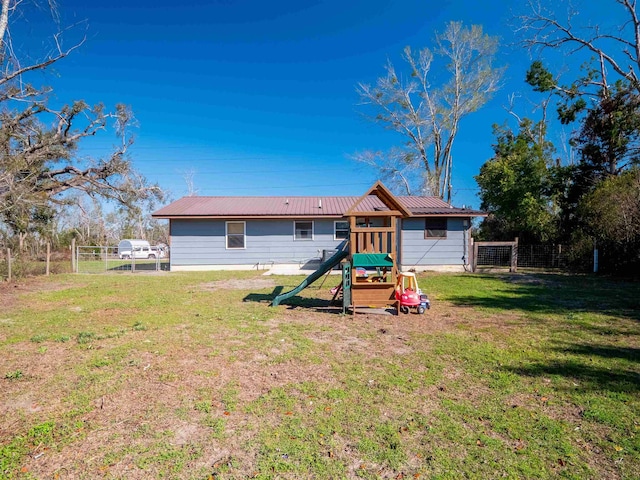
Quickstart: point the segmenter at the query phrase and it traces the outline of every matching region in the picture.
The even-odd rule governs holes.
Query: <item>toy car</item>
[[[400,272],[398,275],[395,292],[395,296],[399,303],[400,312],[405,314],[409,313],[412,308],[415,308],[418,314],[424,314],[426,310],[430,308],[430,302],[426,294],[421,291],[418,286],[417,280],[414,273],[408,272]]]

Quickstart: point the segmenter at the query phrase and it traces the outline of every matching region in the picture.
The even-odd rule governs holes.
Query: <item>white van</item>
[[[148,241],[144,240],[128,239],[124,239],[119,242],[118,249],[118,254],[120,259],[129,259],[133,258],[138,259],[156,259],[156,252],[152,250]]]

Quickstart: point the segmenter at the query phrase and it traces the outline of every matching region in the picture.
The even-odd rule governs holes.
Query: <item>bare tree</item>
[[[197,173],[195,169],[191,168],[181,172],[187,187],[187,196],[198,196],[198,189],[195,185],[195,177]]]
[[[585,61],[594,61],[593,67],[578,81],[569,87],[563,87],[549,77],[546,83],[562,93],[572,96],[588,93],[600,94],[608,91],[614,82],[608,78],[610,74],[614,74],[616,78],[625,80],[636,93],[640,93],[640,20],[638,16],[636,0],[601,0],[611,4],[612,9],[617,8],[625,20],[612,25],[606,25],[606,18],[581,20],[580,9],[569,2],[562,17],[557,14],[558,2],[544,2],[540,0],[528,0],[528,13],[521,15],[519,31],[523,36],[523,45],[532,50],[557,49],[568,55],[585,54]]]
[[[608,175],[616,175],[633,164],[637,165],[640,152],[640,140],[637,133],[637,125],[640,120],[640,20],[638,16],[636,0],[606,0],[612,9],[616,7],[618,15],[613,15],[609,18],[587,18],[584,11],[589,5],[583,4],[581,8],[570,4],[562,15],[555,12],[560,8],[556,3],[549,5],[541,0],[528,0],[529,12],[520,18],[524,46],[540,53],[546,49],[553,49],[569,57],[576,63],[583,61],[582,70],[570,84],[562,85],[557,77],[538,60],[533,62],[527,73],[527,81],[537,91],[550,93],[560,100],[557,105],[558,116],[562,123],[569,124],[580,118],[581,127],[573,135],[572,142],[580,155],[584,165]]]
[[[49,108],[47,95],[52,91],[47,87],[38,87],[29,83],[30,75],[62,60],[85,42],[84,37],[69,47],[64,46],[64,30],[59,30],[52,39],[53,49],[38,61],[24,63],[14,48],[10,32],[12,15],[19,19],[26,0],[1,0],[0,23],[0,218],[11,225],[16,215],[23,216],[17,224],[28,224],[35,209],[52,206],[62,206],[73,200],[65,193],[73,191],[82,192],[94,197],[115,201],[123,205],[132,206],[162,198],[162,192],[157,185],[149,185],[147,181],[133,170],[128,155],[133,139],[130,129],[136,124],[131,110],[126,105],[117,105],[114,112],[108,112],[102,104],[91,106],[82,101],[76,101],[59,109]],[[80,142],[110,128],[114,130],[119,140],[112,151],[102,158],[82,158],[77,154]],[[57,21],[55,0],[48,0],[46,6]]]
[[[393,149],[386,153],[366,151],[355,155],[356,160],[375,166],[387,178],[394,180],[410,195],[414,185],[423,191],[450,201],[452,193],[452,150],[461,119],[480,108],[499,88],[503,70],[494,66],[494,58],[498,44],[497,39],[484,33],[481,27],[476,25],[466,28],[459,22],[450,22],[444,32],[435,35],[435,49],[424,48],[415,53],[408,46],[404,50],[405,74],[398,73],[390,60],[386,66],[386,74],[378,79],[375,85],[360,83],[357,89],[363,104],[369,106],[373,111],[369,118],[404,137],[404,145]],[[434,70],[433,65],[438,58],[444,61],[442,69]]]

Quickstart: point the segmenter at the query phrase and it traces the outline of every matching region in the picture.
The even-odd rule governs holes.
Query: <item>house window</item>
[[[437,238],[438,239],[447,239],[447,218],[425,218],[425,239]]]
[[[294,221],[294,240],[313,240],[313,221]]]
[[[246,226],[246,222],[226,222],[226,249],[245,249]]]
[[[345,221],[334,221],[334,240],[343,240],[348,238],[349,228],[349,222]]]

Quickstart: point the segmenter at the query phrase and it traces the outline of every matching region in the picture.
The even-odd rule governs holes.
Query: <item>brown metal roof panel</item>
[[[159,217],[182,216],[219,216],[223,217],[264,216],[342,216],[360,198],[351,196],[339,197],[283,197],[184,197],[154,212],[153,216]],[[464,209],[457,209],[438,198],[430,197],[417,197],[403,196],[398,198],[406,208],[416,215],[453,214],[467,213],[471,215],[479,215],[483,212]],[[388,209],[377,196],[371,195],[360,202],[356,211],[383,211]]]
[[[324,215],[341,216],[343,212],[342,205],[332,197],[185,197],[155,212],[153,216],[297,216],[319,216]]]
[[[400,196],[399,199],[406,207],[410,209],[417,208],[449,208],[451,205],[438,197],[412,196]]]

